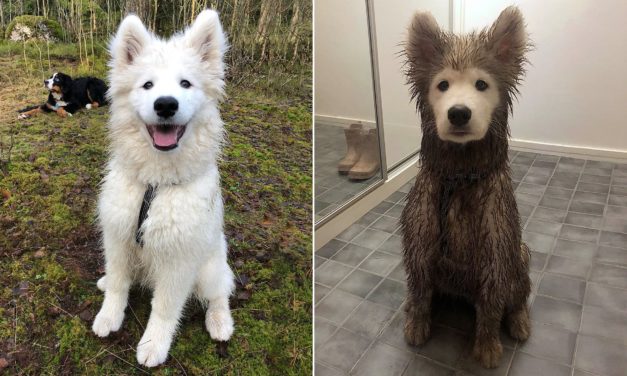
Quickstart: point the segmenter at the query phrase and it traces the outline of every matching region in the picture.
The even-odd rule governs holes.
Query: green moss
[[[33,32],[32,37],[36,39],[42,38],[45,33],[49,33],[53,40],[61,40],[63,36],[60,24],[56,21],[41,16],[27,15],[23,15],[14,18],[7,27],[5,34],[5,39],[10,39],[11,35],[17,24],[29,27]]]

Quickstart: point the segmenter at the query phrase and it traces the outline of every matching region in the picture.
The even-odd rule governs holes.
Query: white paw
[[[24,114],[20,114],[18,117],[18,119],[27,119],[28,117],[28,116]]]
[[[138,363],[147,367],[154,367],[166,361],[170,345],[170,341],[161,339],[161,340],[154,338],[148,338],[145,334],[140,341],[137,348],[137,359]]]
[[[86,104],[85,108],[87,109],[91,109],[92,107],[92,105],[90,104]]]
[[[97,286],[100,291],[104,292],[106,289],[106,275],[102,277],[97,281]]]
[[[67,114],[69,117],[73,117],[72,113],[67,112]]]
[[[104,337],[108,336],[110,332],[114,332],[120,329],[124,318],[124,311],[118,312],[111,312],[105,311],[104,306],[97,315],[94,320],[92,327],[93,332],[100,337]]]
[[[231,315],[229,310],[219,310],[213,311],[209,309],[206,314],[206,327],[212,339],[219,341],[225,341],[229,340],[234,330],[234,323]]]

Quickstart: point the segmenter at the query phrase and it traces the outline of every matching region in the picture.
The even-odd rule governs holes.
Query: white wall
[[[410,102],[409,88],[405,83],[405,77],[402,73],[404,58],[398,54],[403,50],[402,43],[406,42],[408,26],[414,13],[418,10],[431,12],[444,30],[449,30],[450,16],[450,10],[449,1],[435,0],[374,0],[374,7],[381,92],[387,167],[390,168],[419,149],[421,137],[420,126],[420,118],[416,111],[415,102]]]
[[[627,153],[627,126],[624,121],[627,104],[627,1],[621,0],[594,1],[590,0],[566,1],[527,0],[513,2],[520,7],[525,18],[536,50],[528,56],[533,66],[529,67],[526,79],[521,88],[519,103],[515,105],[511,126],[513,139],[530,141],[534,143],[565,145],[570,147],[612,150]],[[491,24],[503,8],[511,4],[513,0],[494,0],[489,2],[477,0],[456,0],[456,10],[463,16],[461,27],[465,32]]]
[[[315,35],[314,40],[315,116],[350,119],[348,122],[359,120],[375,123],[375,108],[374,103],[366,5],[364,0],[315,0],[314,12],[314,25]]]

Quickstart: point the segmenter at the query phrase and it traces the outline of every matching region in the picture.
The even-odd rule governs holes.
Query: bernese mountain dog
[[[108,89],[107,85],[103,80],[93,77],[82,77],[74,79],[68,75],[63,73],[54,73],[50,78],[44,81],[44,85],[49,91],[47,102],[41,105],[31,106],[18,111],[20,113],[19,118],[24,119],[41,112],[55,112],[60,116],[64,118],[71,115],[83,107],[89,109],[98,107],[107,104],[105,95]]]

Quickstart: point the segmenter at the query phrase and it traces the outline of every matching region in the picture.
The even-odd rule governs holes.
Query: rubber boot
[[[380,150],[378,140],[378,134],[377,129],[371,129],[362,135],[361,142],[358,148],[361,151],[359,160],[353,165],[348,174],[348,178],[355,180],[365,180],[374,176],[380,168]]]
[[[347,149],[346,155],[344,157],[338,164],[338,172],[341,174],[347,174],[353,166],[360,158],[361,154],[361,150],[357,147],[360,143],[362,138],[362,124],[351,124],[349,128],[344,130],[346,139]]]

